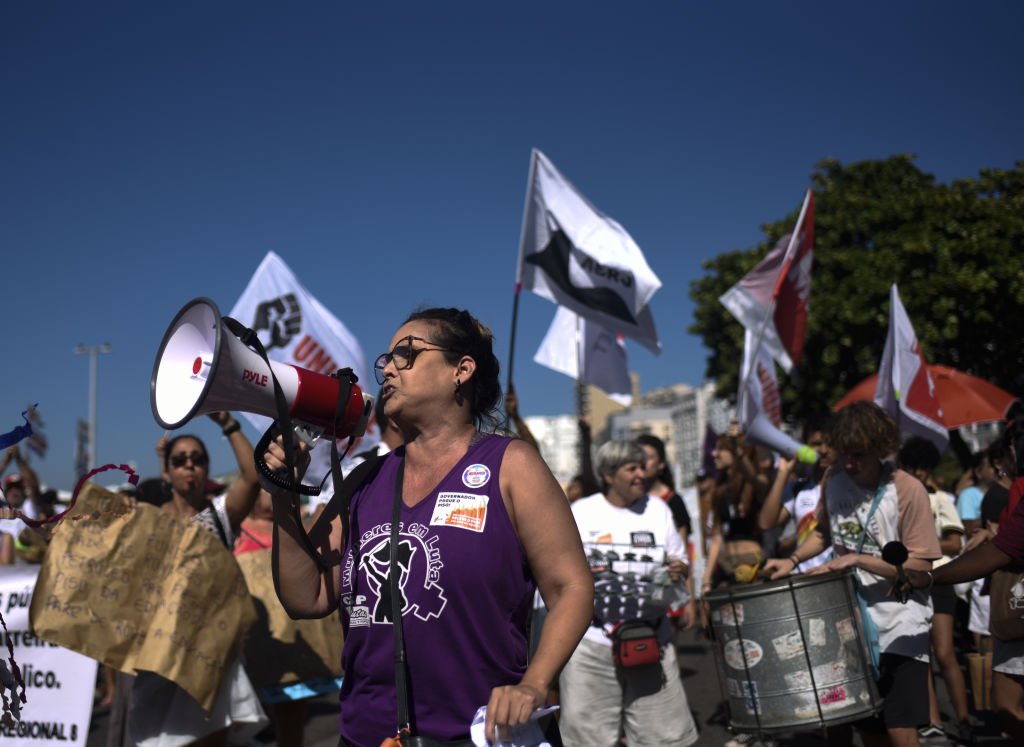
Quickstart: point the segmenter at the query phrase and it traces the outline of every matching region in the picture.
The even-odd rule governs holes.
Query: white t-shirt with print
[[[598,493],[571,503],[571,509],[584,545],[607,544],[645,546],[652,537],[655,545],[663,547],[668,559],[687,559],[686,550],[676,529],[670,509],[664,501],[645,495],[628,508],[618,507],[609,502],[602,493]],[[607,635],[599,627],[591,626],[584,637],[593,642],[610,645]]]
[[[782,505],[788,513],[796,528],[796,535],[799,542],[799,537],[809,530],[811,524],[816,522],[816,511],[820,496],[820,484],[801,491],[795,496]],[[802,562],[795,571],[799,573],[806,573],[812,569],[829,561],[834,557],[832,549],[830,546],[823,552]]]
[[[883,489],[883,496],[867,527],[867,535],[860,553],[880,558],[887,542],[899,540],[905,544],[911,557],[932,561],[941,556],[926,492],[919,480],[898,469],[887,481]],[[906,604],[901,604],[890,592],[893,581],[857,568],[856,573],[871,616],[878,630],[881,653],[896,654],[927,662],[929,655],[932,606],[928,591],[913,589]],[[837,556],[858,551],[863,529],[876,492],[859,487],[840,469],[832,473],[826,487],[826,506],[833,546]]]

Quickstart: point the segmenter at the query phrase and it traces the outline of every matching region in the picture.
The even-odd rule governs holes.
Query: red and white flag
[[[763,260],[741,280],[720,297],[720,301],[746,329],[759,330],[764,325],[762,344],[788,374],[800,363],[803,352],[808,312],[814,240],[814,193],[808,190],[794,233],[784,235]]]
[[[942,410],[936,395],[935,384],[922,352],[912,325],[899,296],[897,284],[891,286],[889,326],[873,401],[896,419],[902,432],[928,438],[944,451],[948,446],[948,431],[942,423]]]
[[[781,404],[775,371],[775,362],[762,344],[755,353],[752,349],[756,343],[754,330],[748,328],[745,333],[743,370],[752,372],[745,380],[746,390],[745,395],[739,398],[740,404],[738,419],[740,428],[751,441],[767,447],[789,458],[796,456],[807,457],[801,450],[801,444],[781,430]]]

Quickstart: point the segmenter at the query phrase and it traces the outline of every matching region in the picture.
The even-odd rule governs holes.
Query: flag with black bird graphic
[[[563,176],[543,153],[535,149],[532,153],[529,185],[525,210],[517,280],[519,286],[638,342],[657,354],[661,347],[649,307],[650,300],[661,286],[661,281],[649,266],[637,244],[620,224],[600,212]]]

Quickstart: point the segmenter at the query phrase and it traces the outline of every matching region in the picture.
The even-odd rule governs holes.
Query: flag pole
[[[576,349],[577,375],[575,385],[575,401],[577,422],[581,421],[588,415],[589,403],[589,397],[586,387],[587,385],[583,377],[583,354],[582,349],[584,333],[583,331],[584,319],[576,313],[575,345]],[[585,446],[582,440],[578,443],[577,457],[581,466],[587,463],[587,456],[584,452]]]
[[[519,246],[510,334],[508,365],[508,383],[507,390],[511,390],[512,384],[514,354],[517,326],[519,302],[521,291],[525,236],[526,232],[531,193],[536,171],[537,155],[536,149],[532,149],[528,180],[524,204]]]
[[[582,338],[582,319],[580,315],[576,313],[575,318],[575,347],[577,371],[577,382],[583,382],[583,370],[581,336]],[[578,411],[576,415],[582,415],[582,411]]]
[[[739,396],[739,416],[744,412],[747,396],[747,386],[750,375],[756,366],[757,353],[762,343],[768,324],[773,317],[778,295],[791,266],[796,247],[799,245],[799,237],[813,191],[808,187],[794,230],[791,235],[769,303],[766,313],[755,338],[748,365],[742,373]]]

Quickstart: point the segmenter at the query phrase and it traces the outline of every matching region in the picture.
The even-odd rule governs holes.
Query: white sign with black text
[[[6,633],[0,628],[0,653],[6,662],[10,654],[7,647],[8,640],[13,645],[14,657],[26,685],[26,702],[21,707],[21,719],[14,725],[0,725],[0,742],[6,747],[32,747],[49,744],[75,747],[86,744],[90,723],[98,664],[95,660],[41,640],[31,633],[29,623],[29,608],[40,565],[0,567],[0,607],[7,629]]]

